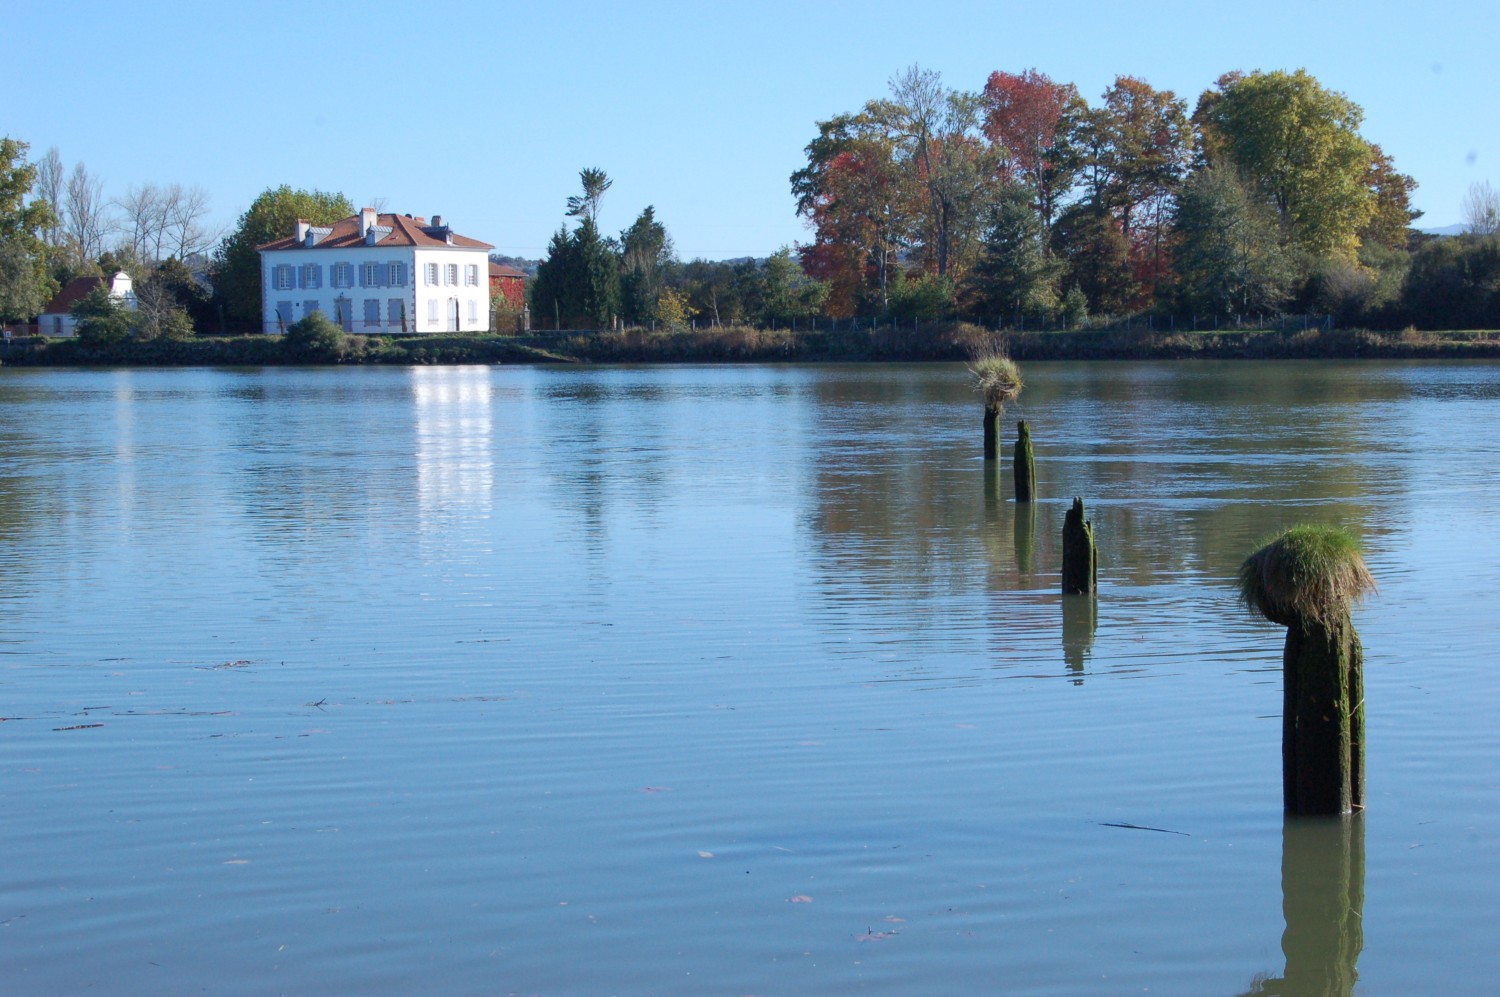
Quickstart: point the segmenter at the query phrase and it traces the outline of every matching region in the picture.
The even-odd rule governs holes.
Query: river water
[[[1491,363],[1029,364],[998,468],[980,458],[980,405],[959,365],[181,370],[0,370],[0,989],[7,994],[1028,994],[1491,994],[1500,975],[1500,727],[1494,595],[1500,588],[1500,367]],[[1359,533],[1380,589],[1354,616],[1366,649],[1368,812],[1353,821],[1284,821],[1280,793],[1280,630],[1235,605],[1236,566],[1270,532],[1299,521],[1343,523]],[[1085,497],[1100,545],[1098,604],[1058,596],[1060,524],[1073,495]],[[1014,418],[1031,423],[1042,500],[1029,510],[1010,501]]]

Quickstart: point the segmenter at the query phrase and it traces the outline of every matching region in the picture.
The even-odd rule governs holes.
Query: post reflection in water
[[[1014,523],[1014,544],[1017,570],[1023,577],[1031,574],[1034,541],[1036,528],[1036,504],[1032,502],[1016,503]]]
[[[1074,683],[1082,685],[1086,660],[1092,652],[1097,625],[1097,599],[1090,595],[1063,595],[1061,599],[1062,607],[1062,641],[1064,656],[1068,669],[1075,676]]]
[[[488,367],[476,366],[413,367],[410,372],[415,421],[417,488],[419,515],[424,528],[454,512],[485,515],[490,509],[494,474],[491,443],[491,375]]]
[[[1282,883],[1285,929],[1281,941],[1286,965],[1282,976],[1255,980],[1247,994],[1269,997],[1351,997],[1358,977],[1356,964],[1363,947],[1364,856],[1364,823],[1362,813],[1337,817],[1284,817]]]

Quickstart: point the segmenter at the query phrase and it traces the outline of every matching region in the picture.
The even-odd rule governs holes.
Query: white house
[[[262,332],[279,332],[314,311],[321,311],[350,332],[392,333],[483,332],[490,328],[489,244],[455,234],[437,215],[430,223],[419,217],[382,213],[366,208],[325,228],[298,219],[294,234],[257,247],[262,259]]]
[[[99,276],[78,277],[68,283],[44,308],[38,317],[37,330],[39,335],[54,337],[71,337],[76,335],[76,320],[71,313],[72,307],[100,285],[108,284],[111,297],[130,310],[138,307],[131,277],[123,271],[118,271],[110,278]]]

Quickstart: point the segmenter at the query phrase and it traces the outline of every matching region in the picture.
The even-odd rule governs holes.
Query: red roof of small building
[[[84,298],[96,287],[106,283],[106,278],[99,276],[84,276],[75,278],[66,285],[41,311],[42,315],[69,313],[73,305]]]
[[[490,262],[488,272],[490,277],[519,278],[524,279],[526,275],[524,271],[509,265]]]
[[[445,248],[449,246],[472,249],[493,249],[492,245],[453,233],[451,245],[443,236],[430,234],[430,227],[423,218],[387,213],[376,215],[375,226],[391,230],[374,244],[379,247]],[[317,242],[313,249],[337,249],[364,246],[366,241],[360,234],[360,215],[356,214],[340,220],[332,225],[330,234]],[[256,247],[258,251],[309,248],[293,234]],[[319,228],[330,226],[313,226]]]

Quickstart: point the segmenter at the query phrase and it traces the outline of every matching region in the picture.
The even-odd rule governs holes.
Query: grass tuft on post
[[[1034,450],[1027,422],[1021,419],[1018,423],[1018,437],[1013,458],[1015,496],[1017,503],[1029,503],[1034,501],[1036,496],[1035,467]]]
[[[1023,386],[1018,365],[997,349],[989,348],[976,354],[968,369],[973,376],[975,390],[981,393],[985,405],[984,426],[984,454],[986,459],[998,458],[998,418],[1003,412],[1005,404],[1018,396]]]
[[[1352,624],[1351,605],[1375,590],[1375,583],[1362,558],[1356,538],[1345,529],[1304,525],[1293,527],[1260,548],[1243,562],[1239,571],[1239,594],[1247,608],[1288,629],[1284,648],[1283,781],[1285,810],[1295,814],[1340,814],[1364,807],[1364,710],[1361,644]]]

